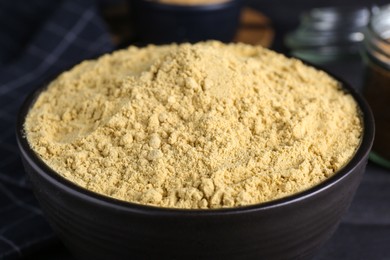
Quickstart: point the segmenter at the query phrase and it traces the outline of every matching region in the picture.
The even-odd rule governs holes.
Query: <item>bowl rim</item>
[[[234,7],[240,5],[241,5],[242,0],[225,0],[225,1],[208,4],[203,4],[185,5],[169,3],[162,3],[157,1],[147,0],[134,0],[135,3],[141,4],[147,7],[148,8],[167,11],[180,12],[195,12],[204,11],[202,12],[209,11],[216,11],[227,8]]]
[[[52,170],[33,150],[28,143],[24,130],[24,123],[27,114],[41,92],[47,88],[48,84],[38,87],[27,96],[21,106],[17,116],[16,129],[16,137],[21,156],[25,159],[34,170],[38,174],[47,181],[66,192],[94,204],[123,211],[153,216],[216,216],[242,214],[268,210],[274,208],[278,208],[301,202],[326,191],[337,185],[354,172],[364,158],[367,158],[373,144],[375,128],[374,123],[374,118],[371,110],[364,98],[346,81],[323,69],[319,66],[302,61],[305,64],[325,72],[335,79],[340,82],[340,88],[346,93],[350,94],[354,99],[360,111],[363,125],[363,133],[359,146],[350,161],[337,172],[330,177],[318,184],[306,190],[277,199],[265,202],[237,207],[210,209],[191,209],[160,207],[151,205],[147,205],[124,201],[94,192],[80,186],[74,183]]]

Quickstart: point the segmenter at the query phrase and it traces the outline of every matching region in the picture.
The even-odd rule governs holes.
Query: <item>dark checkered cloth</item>
[[[71,0],[59,1],[37,0],[14,0],[8,1],[2,0],[0,4],[0,259],[6,259],[26,256],[46,243],[55,238],[42,213],[33,195],[19,158],[14,134],[16,117],[19,106],[27,94],[59,73],[84,59],[92,58],[113,49],[111,39],[97,9],[95,2],[91,0]]]

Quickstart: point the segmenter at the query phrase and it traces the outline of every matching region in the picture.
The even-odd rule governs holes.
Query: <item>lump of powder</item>
[[[267,49],[241,44],[226,44],[213,41],[195,44],[151,46],[143,48],[132,47],[105,55],[96,60],[85,61],[59,76],[40,95],[28,114],[25,125],[26,136],[32,148],[50,167],[69,180],[89,190],[125,201],[158,206],[190,209],[232,207],[265,202],[305,190],[333,175],[350,160],[359,145],[362,132],[362,123],[357,105],[351,96],[340,89],[340,83],[325,73],[308,66],[295,59],[290,59]]]

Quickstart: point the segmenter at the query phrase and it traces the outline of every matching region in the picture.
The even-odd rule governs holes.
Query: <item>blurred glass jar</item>
[[[382,7],[374,7],[371,18],[365,32],[364,46],[363,55],[365,63],[365,75],[363,93],[371,108],[375,117],[376,129],[376,134],[371,157],[372,160],[386,167],[390,168],[390,4]]]
[[[364,37],[362,32],[368,23],[370,13],[366,7],[354,6],[349,7],[335,7],[315,8],[301,14],[300,19],[300,24],[298,28],[287,35],[285,39],[285,44],[291,50],[291,55],[311,62],[317,64],[327,63],[336,60],[347,59],[359,57],[359,53],[360,43]]]

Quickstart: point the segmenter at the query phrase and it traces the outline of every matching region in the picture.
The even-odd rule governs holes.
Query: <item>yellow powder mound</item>
[[[25,124],[26,135],[31,146],[48,165],[69,180],[92,191],[122,200],[144,204],[188,209],[233,207],[269,201],[308,189],[331,176],[349,161],[360,143],[362,124],[357,105],[351,96],[340,90],[339,83],[325,73],[266,49],[242,44],[224,44],[213,41],[193,45],[187,44],[140,48],[133,47],[103,56],[97,60],[83,62],[54,80],[40,96],[30,111]]]

